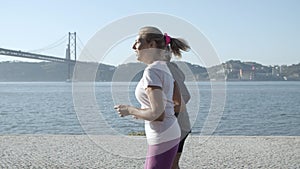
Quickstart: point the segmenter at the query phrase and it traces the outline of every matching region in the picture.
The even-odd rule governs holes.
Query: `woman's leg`
[[[155,145],[149,145],[145,164],[145,169],[171,169],[173,162],[177,152],[179,139],[174,140],[170,141]]]
[[[179,169],[179,163],[180,159],[183,149],[184,144],[187,137],[190,132],[187,132],[181,131],[181,138],[178,148],[176,156],[173,163],[172,169]]]
[[[172,169],[179,169],[179,162],[181,155],[181,153],[177,152],[177,153],[174,160],[172,167]]]

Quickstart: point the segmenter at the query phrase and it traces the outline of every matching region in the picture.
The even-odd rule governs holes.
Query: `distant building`
[[[272,75],[275,76],[280,76],[280,68],[277,64],[276,66],[273,66],[272,69]]]
[[[288,66],[286,65],[281,65],[280,68],[280,74],[285,75],[287,74]]]

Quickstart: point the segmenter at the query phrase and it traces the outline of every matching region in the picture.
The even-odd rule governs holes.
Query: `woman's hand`
[[[117,110],[120,117],[123,117],[131,114],[129,112],[128,109],[128,108],[131,106],[127,105],[115,105],[114,108],[115,109]]]

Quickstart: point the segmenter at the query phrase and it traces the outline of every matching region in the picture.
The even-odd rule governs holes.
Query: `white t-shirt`
[[[173,93],[174,84],[174,80],[170,71],[167,66],[166,61],[156,61],[146,67],[144,71],[143,76],[136,88],[135,94],[137,99],[141,105],[141,109],[150,108],[150,102],[148,97],[146,93],[146,88],[149,86],[156,86],[162,88],[164,105],[166,105],[165,110],[165,115],[163,121],[149,121],[145,120],[145,129],[147,140],[149,145],[153,145],[176,139],[180,137],[180,129],[178,124],[177,119],[174,114]]]

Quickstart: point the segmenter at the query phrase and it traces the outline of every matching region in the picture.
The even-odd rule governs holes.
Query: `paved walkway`
[[[0,168],[96,168],[106,168],[110,169],[123,168],[129,169],[133,168],[142,169],[144,161],[144,156],[146,152],[146,141],[144,137],[99,136],[69,135],[22,135],[18,136],[2,135],[0,138]],[[209,137],[189,136],[186,143],[180,165],[184,169],[221,168],[300,168],[300,137],[225,137],[221,136],[215,137]]]

